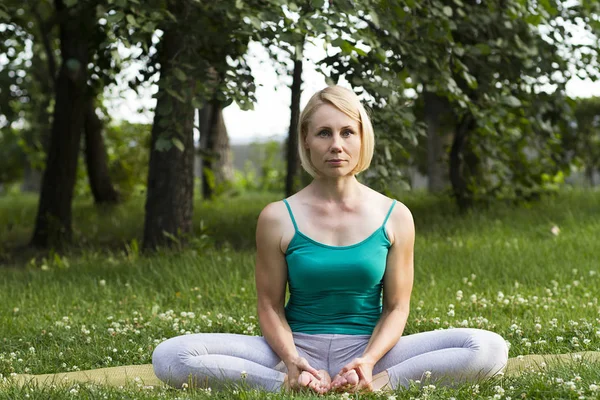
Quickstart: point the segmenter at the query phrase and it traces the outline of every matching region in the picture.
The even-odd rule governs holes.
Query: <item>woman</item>
[[[259,322],[264,337],[224,334],[199,334],[176,337],[160,344],[154,351],[153,362],[156,376],[178,388],[192,378],[192,384],[202,383],[213,386],[242,380],[251,386],[273,391],[306,387],[316,392],[392,389],[426,377],[448,384],[486,378],[499,372],[506,366],[508,351],[505,341],[496,333],[475,329],[453,329],[420,333],[401,337],[408,317],[413,278],[414,225],[410,211],[403,205],[359,183],[355,176],[368,168],[373,154],[374,134],[368,115],[355,94],[347,89],[333,85],[314,94],[300,116],[298,146],[302,167],[315,178],[307,187],[285,200],[269,204],[259,215],[256,236],[256,278]],[[286,286],[289,285],[290,299],[284,307]]]

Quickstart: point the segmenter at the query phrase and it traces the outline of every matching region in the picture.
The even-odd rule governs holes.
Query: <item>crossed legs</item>
[[[153,367],[158,378],[174,387],[180,387],[185,383],[219,388],[228,383],[245,382],[248,386],[274,392],[280,391],[286,382],[286,367],[262,337],[231,334],[195,334],[175,337],[159,344],[153,353]],[[408,387],[410,380],[424,380],[427,370],[431,374],[430,379],[448,385],[487,378],[501,371],[506,365],[508,354],[506,343],[500,336],[492,332],[476,329],[464,329],[460,328],[419,333],[403,337],[374,367],[374,387],[394,389],[401,386]],[[334,375],[346,364],[362,354],[368,341],[364,336],[354,338],[349,335],[304,335],[312,343],[309,347],[297,342],[299,354],[308,359],[312,367]],[[351,370],[344,378],[350,386],[355,382]],[[310,377],[302,376],[298,379],[308,379],[307,385],[311,384]],[[322,350],[318,349],[318,343],[322,343]],[[321,340],[318,336],[329,337]]]

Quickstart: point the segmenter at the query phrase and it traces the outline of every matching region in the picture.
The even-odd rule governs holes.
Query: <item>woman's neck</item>
[[[355,176],[346,176],[348,177],[332,178],[328,178],[320,177],[313,180],[309,186],[312,194],[318,199],[325,202],[329,202],[343,204],[353,203],[353,200],[361,196],[362,190],[362,186],[358,181]]]

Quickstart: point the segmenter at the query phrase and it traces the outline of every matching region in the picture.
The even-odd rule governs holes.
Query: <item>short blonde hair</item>
[[[359,161],[356,167],[351,173],[357,174],[369,168],[373,156],[374,146],[374,133],[371,121],[366,110],[355,93],[349,89],[339,86],[330,86],[317,92],[312,96],[299,117],[298,130],[298,151],[302,167],[313,177],[320,175],[312,164],[310,160],[309,150],[305,148],[305,143],[309,123],[311,118],[315,112],[321,105],[328,104],[332,105],[359,123],[361,139],[361,147]]]

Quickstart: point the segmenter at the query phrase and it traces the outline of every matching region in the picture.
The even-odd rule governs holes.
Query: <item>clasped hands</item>
[[[325,370],[317,370],[311,366],[305,358],[300,357],[289,363],[288,368],[287,385],[290,390],[299,390],[304,388],[308,388],[318,393],[323,394],[330,391],[341,392],[355,392],[364,391],[368,392],[373,391],[372,382],[373,378],[372,374],[374,363],[364,357],[359,357],[344,366],[332,379]]]

